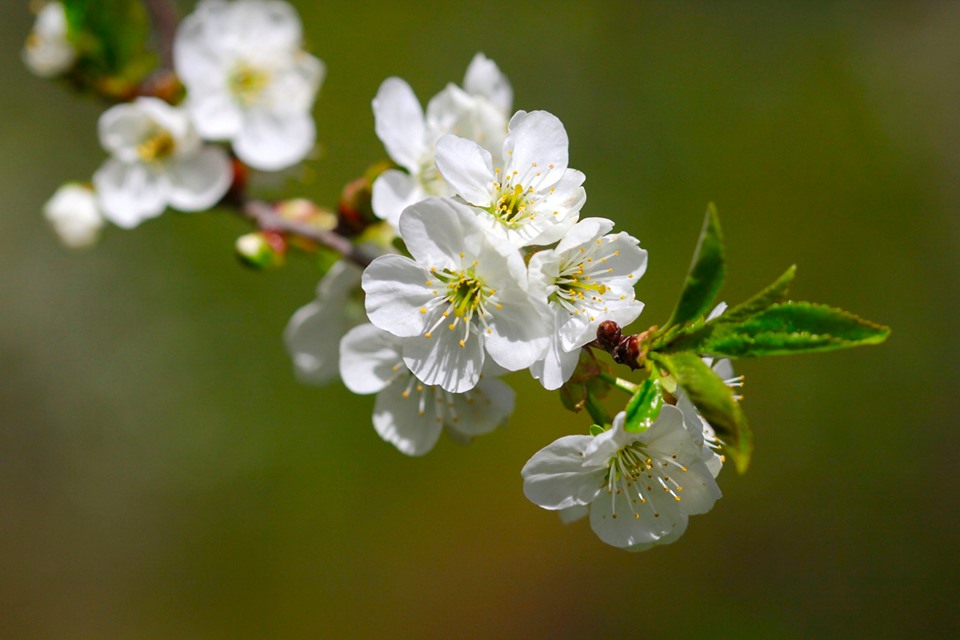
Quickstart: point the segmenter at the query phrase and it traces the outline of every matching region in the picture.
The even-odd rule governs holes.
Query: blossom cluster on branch
[[[570,167],[568,135],[560,119],[546,110],[513,111],[513,87],[496,63],[479,52],[469,64],[461,85],[450,83],[423,107],[406,81],[388,77],[371,100],[376,131],[391,162],[374,163],[361,177],[347,184],[341,201],[329,209],[299,198],[269,204],[250,195],[249,172],[283,170],[305,160],[317,141],[311,110],[325,73],[324,63],[303,49],[302,25],[293,7],[280,0],[203,0],[177,26],[166,0],[64,0],[43,5],[23,53],[26,64],[41,77],[62,77],[74,88],[113,102],[99,120],[100,141],[109,156],[92,177],[92,184],[66,183],[48,203],[44,213],[66,245],[92,246],[106,223],[129,230],[171,208],[188,213],[226,207],[254,223],[254,230],[238,239],[236,249],[247,264],[263,268],[279,266],[288,252],[319,253],[324,267],[314,300],[294,313],[283,335],[300,381],[319,385],[339,378],[354,393],[375,395],[372,423],[378,434],[403,454],[420,457],[432,450],[443,432],[462,444],[493,431],[510,417],[518,398],[503,377],[525,369],[571,411],[591,417],[584,434],[562,436],[533,455],[521,471],[524,493],[532,502],[570,521],[587,515],[596,534],[607,544],[635,551],[676,540],[686,529],[689,516],[708,512],[721,494],[716,479],[728,456],[743,472],[752,452],[752,436],[740,405],[742,378],[735,376],[729,359],[837,349],[883,342],[890,330],[835,308],[787,299],[794,268],[739,306],[715,303],[727,269],[719,219],[712,204],[676,308],[667,322],[633,334],[624,330],[644,311],[635,289],[649,258],[639,241],[606,218],[585,216],[585,174]]]

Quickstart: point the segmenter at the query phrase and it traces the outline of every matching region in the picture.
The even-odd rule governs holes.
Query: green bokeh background
[[[87,179],[103,159],[94,130],[102,106],[30,75],[18,60],[31,20],[24,1],[0,3],[0,469],[0,638],[681,637],[956,637],[960,541],[957,326],[960,270],[960,3],[586,3],[312,2],[298,1],[311,48],[330,69],[316,108],[322,152],[302,186],[266,185],[266,189],[333,202],[343,184],[383,155],[368,105],[384,77],[401,75],[424,100],[461,76],[476,50],[495,58],[514,84],[517,108],[550,110],[564,121],[571,139],[571,164],[587,174],[585,215],[612,217],[650,252],[650,267],[638,287],[647,325],[663,321],[676,297],[708,200],[718,204],[728,240],[730,276],[722,297],[737,302],[798,262],[795,296],[842,306],[895,328],[887,345],[861,350],[741,363],[758,450],[749,474],[722,471],[723,499],[675,544],[635,556],[603,545],[584,522],[567,527],[523,498],[519,470],[530,454],[563,434],[584,432],[588,419],[570,414],[523,373],[510,376],[520,398],[511,425],[464,448],[443,440],[428,457],[409,460],[378,439],[369,422],[372,398],[350,396],[339,384],[320,389],[297,386],[279,336],[291,313],[311,299],[318,273],[306,258],[272,274],[244,271],[232,258],[232,242],[245,225],[224,214],[169,214],[129,232],[111,229],[95,251],[74,254],[61,248],[39,214],[43,202],[66,179]]]

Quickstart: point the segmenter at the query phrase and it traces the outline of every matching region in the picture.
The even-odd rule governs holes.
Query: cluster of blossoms
[[[728,453],[743,471],[751,451],[750,433],[733,389],[741,385],[727,358],[828,350],[883,342],[890,330],[837,309],[785,299],[793,268],[760,293],[725,313],[723,304],[708,314],[725,275],[724,252],[717,214],[711,207],[681,299],[667,325],[624,337],[621,328],[635,321],[644,309],[634,290],[647,265],[647,252],[608,218],[580,216],[586,202],[585,175],[569,166],[568,134],[560,120],[548,111],[513,111],[513,88],[496,64],[479,52],[469,64],[462,85],[449,84],[423,108],[410,86],[398,77],[384,80],[372,102],[375,130],[394,165],[374,165],[364,177],[348,184],[335,214],[301,198],[271,205],[248,197],[247,170],[278,171],[302,162],[314,147],[316,133],[311,111],[325,72],[323,63],[302,49],[302,26],[296,12],[282,0],[202,0],[191,14],[159,39],[170,44],[167,66],[139,79],[133,91],[99,118],[99,139],[109,156],[89,184],[66,183],[47,204],[44,213],[65,244],[78,248],[93,245],[106,222],[129,229],[172,208],[191,213],[226,204],[258,226],[236,243],[241,256],[252,266],[276,266],[289,247],[311,252],[329,248],[341,256],[324,272],[314,300],[293,314],[283,335],[300,381],[317,385],[339,378],[353,393],[376,394],[372,423],[378,434],[403,454],[420,457],[433,449],[443,431],[460,443],[494,431],[512,415],[517,396],[502,376],[525,370],[575,412],[586,409],[593,421],[586,435],[563,436],[534,454],[521,471],[525,496],[568,522],[588,515],[593,529],[606,544],[635,551],[674,541],[685,531],[689,516],[709,511],[721,494],[715,480]],[[112,2],[46,3],[24,50],[25,63],[43,78],[69,74],[78,86],[90,81],[90,62],[77,43],[95,40],[110,17],[146,13],[96,14],[119,3],[143,9],[138,0]],[[598,357],[603,352],[632,369],[644,368],[648,378],[638,385],[617,377]],[[625,409],[611,418],[600,401],[612,388],[631,394]],[[116,100],[117,77],[99,77],[94,72],[92,86]],[[167,0],[151,0],[150,6],[172,9]]]
[[[292,6],[279,0],[204,0],[180,24],[173,43],[174,72],[185,89],[185,98],[177,104],[145,94],[106,110],[99,120],[99,138],[110,157],[93,175],[92,185],[66,184],[47,205],[45,213],[66,245],[78,248],[94,244],[105,221],[127,230],[161,214],[168,207],[187,212],[205,211],[220,202],[234,182],[234,164],[222,142],[229,142],[233,155],[246,166],[267,172],[289,168],[306,158],[316,143],[311,109],[325,73],[323,62],[302,50],[302,23]],[[25,63],[40,76],[49,77],[67,74],[78,59],[78,51],[70,41],[63,3],[51,1],[42,8],[24,51]]]

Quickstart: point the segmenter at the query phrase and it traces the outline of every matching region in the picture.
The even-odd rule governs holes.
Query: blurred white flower
[[[586,197],[582,184],[585,178],[581,172],[568,168],[568,135],[557,117],[545,111],[518,112],[512,117],[502,149],[504,164],[502,169],[490,151],[470,140],[453,135],[444,136],[436,143],[436,165],[440,174],[456,195],[487,214],[479,217],[485,227],[501,227],[514,246],[548,245],[558,241],[576,222]]]
[[[226,152],[220,148],[203,144],[184,111],[155,98],[138,98],[134,102],[113,107],[102,115],[99,122],[100,143],[112,156],[94,175],[94,183],[103,215],[111,222],[123,228],[131,228],[150,218],[160,215],[168,205],[184,211],[200,211],[213,206],[225,195],[232,181],[232,167]]]
[[[425,385],[416,378],[402,361],[402,340],[368,323],[353,329],[344,336],[340,344],[340,373],[347,388],[358,394],[377,394],[373,418],[374,427],[379,435],[406,455],[419,456],[427,453],[434,447],[443,429],[455,440],[466,443],[476,436],[488,433],[504,422],[514,410],[515,392],[503,382],[491,377],[483,377],[474,389],[461,393],[449,393],[437,386]]]
[[[674,406],[665,405],[654,423],[643,432],[636,433],[624,431],[625,412],[616,416],[610,429],[596,436],[567,436],[559,439],[535,454],[522,469],[525,496],[544,509],[560,511],[563,519],[568,522],[585,513],[582,507],[588,506],[591,526],[596,534],[607,544],[635,551],[674,541],[685,531],[689,516],[708,512],[721,494],[708,463],[713,453],[704,444],[700,427],[685,424],[683,413]]]
[[[647,252],[641,249],[637,240],[625,233],[609,234],[614,225],[612,221],[601,218],[586,218],[575,225],[553,249],[540,251],[531,257],[528,271],[531,294],[541,296],[550,304],[555,325],[550,346],[543,359],[530,368],[532,373],[548,390],[557,389],[570,378],[577,365],[580,347],[595,339],[599,323],[609,319],[624,327],[638,318],[644,304],[635,299],[634,287],[646,269]]]
[[[72,68],[77,58],[77,51],[68,38],[68,26],[64,7],[61,2],[49,2],[39,11],[35,24],[25,44],[23,52],[23,60],[32,72],[38,76],[47,78],[63,74]]]
[[[253,168],[269,171],[284,169],[302,161],[314,147],[316,132],[311,110],[325,72],[323,62],[302,50],[302,25],[296,12],[288,3],[277,0],[205,0],[179,25],[174,46],[175,69],[188,91],[186,106],[201,136],[210,140],[230,140],[238,157]]]
[[[76,249],[86,248],[95,244],[104,225],[104,219],[98,208],[95,195],[91,187],[78,183],[66,183],[60,187],[44,206],[43,211],[45,217],[51,225],[61,241],[65,246]]]
[[[321,385],[338,377],[339,340],[356,321],[350,321],[348,303],[350,296],[359,291],[361,276],[361,269],[348,261],[342,260],[332,265],[317,287],[315,300],[296,311],[288,323],[284,333],[284,340],[288,351],[293,359],[297,379],[306,384]],[[358,316],[362,316],[362,310],[358,310]]]
[[[414,92],[404,80],[393,77],[384,81],[372,103],[378,135],[392,160],[405,170],[388,170],[379,176],[373,186],[372,205],[376,215],[398,228],[400,214],[407,206],[431,196],[453,195],[436,168],[434,157],[436,140],[447,134],[453,134],[475,142],[499,157],[512,105],[513,93],[509,82],[493,61],[478,52],[470,63],[464,79],[464,88],[451,84],[430,100],[425,115]]]

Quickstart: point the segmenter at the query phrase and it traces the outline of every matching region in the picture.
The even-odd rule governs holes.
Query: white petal
[[[442,430],[442,418],[435,413],[435,394],[429,388],[420,393],[412,393],[405,398],[403,394],[406,388],[402,378],[379,393],[376,400],[373,421],[376,431],[386,441],[392,444],[402,453],[412,456],[420,456],[426,454],[435,446]]]
[[[477,53],[472,60],[466,72],[463,84],[464,88],[468,93],[484,97],[503,113],[508,114],[512,108],[513,96],[513,91],[508,79],[500,70],[496,64],[482,53]]]
[[[542,358],[549,343],[551,311],[544,305],[540,305],[521,289],[517,288],[500,289],[495,297],[497,302],[502,308],[491,311],[493,318],[488,321],[491,332],[486,335],[485,345],[488,353],[496,362],[510,371],[516,371],[529,367]]]
[[[573,226],[558,244],[554,251],[558,253],[563,253],[576,250],[582,245],[595,241],[610,231],[615,226],[612,220],[595,217],[581,219],[574,227]]]
[[[513,413],[516,395],[513,389],[503,381],[483,377],[474,389],[463,394],[448,394],[448,401],[452,403],[454,411],[453,417],[447,416],[446,425],[452,436],[460,436],[459,440],[468,440],[473,437],[490,433],[499,426]]]
[[[475,222],[475,213],[469,207],[449,199],[429,198],[411,205],[400,215],[399,230],[408,250],[417,262],[427,268],[446,269],[455,269],[459,267],[461,252],[475,258],[481,249],[475,242],[482,242],[485,238]]]
[[[296,56],[292,57],[289,63],[273,73],[268,84],[259,99],[273,112],[285,114],[300,114],[308,111],[312,108],[317,93],[326,73],[326,66],[318,58],[300,51]]]
[[[362,287],[366,294],[365,303],[368,316],[371,323],[399,337],[419,336],[425,329],[425,316],[420,310],[437,295],[425,284],[430,278],[429,273],[411,259],[396,255],[387,255],[376,258],[365,270],[362,277]]]
[[[323,384],[335,378],[338,373],[339,343],[348,326],[348,319],[345,311],[346,299],[360,285],[361,269],[342,259],[332,266],[318,284],[316,300],[296,311],[286,326],[283,336],[288,351],[293,359],[298,380],[307,384]]]
[[[559,335],[555,333],[551,337],[549,345],[543,358],[530,367],[533,377],[541,382],[546,390],[558,390],[572,375],[575,370],[579,360],[580,350],[564,351],[560,345]]]
[[[219,25],[225,34],[233,35],[239,43],[244,43],[251,48],[278,51],[292,51],[300,47],[302,36],[302,24],[296,11],[289,3],[275,0],[261,1],[244,0],[229,4],[229,12],[226,16],[225,24]]]
[[[453,191],[469,203],[482,208],[490,206],[492,201],[493,193],[492,183],[495,179],[491,154],[475,142],[451,135],[441,137],[436,146],[436,162],[438,170]]]
[[[407,373],[405,367],[402,363],[401,350],[402,340],[370,324],[363,324],[350,330],[340,341],[340,373],[346,387],[351,391],[358,394],[380,393],[398,374],[398,367],[403,367],[403,373]]]
[[[126,163],[111,159],[106,162],[93,176],[100,208],[105,218],[117,226],[124,228],[132,228],[146,220],[160,215],[165,209],[169,187],[162,175],[139,163]]]
[[[289,167],[303,160],[313,148],[315,141],[315,125],[309,113],[297,114],[280,114],[255,108],[247,112],[243,127],[233,142],[234,149],[240,159],[254,168],[266,171],[275,171]]]
[[[563,524],[570,524],[586,517],[589,513],[589,505],[575,505],[558,511],[559,518]]]
[[[675,508],[671,508],[667,500],[673,501],[672,497],[662,498],[663,493],[655,486],[644,505],[638,498],[634,504],[625,493],[611,495],[605,491],[590,504],[590,517],[591,527],[601,540],[608,544],[618,547],[625,548],[637,545],[651,545],[664,541],[669,536],[671,540],[677,537],[671,535],[677,529],[683,530],[686,526],[687,516]]]
[[[115,105],[102,114],[98,122],[98,131],[101,144],[107,152],[125,162],[134,162],[139,160],[138,146],[149,136],[156,126],[148,114],[135,103]]]
[[[374,113],[376,134],[383,143],[390,157],[399,165],[409,170],[413,174],[419,173],[419,163],[426,150],[424,142],[425,131],[423,111],[418,100],[408,84],[399,78],[389,78],[382,83],[372,104]]]
[[[403,348],[404,361],[410,370],[425,384],[439,386],[450,393],[462,393],[474,388],[479,381],[484,360],[483,339],[478,336],[472,336],[460,344],[463,334],[460,327],[450,331],[444,323],[433,332],[429,338],[419,335],[405,340]]]
[[[399,222],[400,216],[404,209],[428,197],[418,181],[406,173],[393,169],[386,171],[378,176],[374,182],[372,189],[372,206],[375,214],[382,219],[387,221],[394,229],[399,229]]]
[[[231,163],[225,151],[218,147],[203,147],[195,156],[169,162],[167,168],[167,173],[170,184],[169,201],[172,207],[185,211],[202,211],[215,205],[227,192],[232,182],[233,175]]]
[[[97,206],[95,193],[89,187],[74,183],[67,183],[60,187],[51,199],[44,205],[43,212],[45,217],[53,227],[63,244],[71,248],[86,248],[93,245],[97,240],[104,224],[104,220]]]
[[[539,184],[548,187],[560,180],[568,166],[568,137],[560,120],[546,111],[535,111],[527,113],[520,112],[514,116],[509,126],[510,131],[504,144],[505,157],[508,167],[523,173],[535,164],[543,172]]]
[[[231,139],[239,133],[243,126],[243,113],[240,107],[233,99],[225,87],[219,89],[208,86],[207,91],[191,93],[186,105],[197,131],[206,140],[222,140]]]
[[[536,453],[525,465],[521,471],[524,483],[523,488],[525,496],[531,501],[545,509],[558,510],[591,503],[600,493],[605,469],[583,469],[583,451],[592,439],[592,436],[573,435],[560,438]]]

